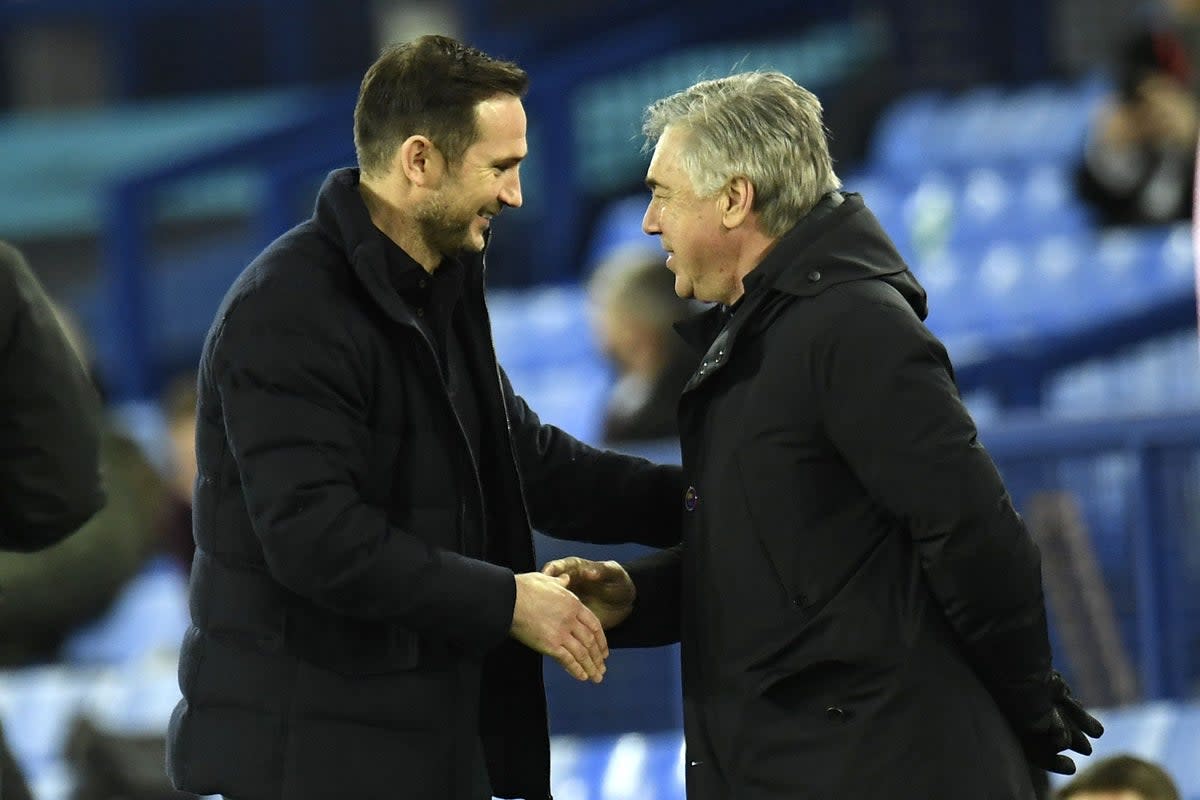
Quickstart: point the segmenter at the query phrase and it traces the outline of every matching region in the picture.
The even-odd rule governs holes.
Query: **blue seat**
[[[545,287],[520,291],[496,291],[489,294],[489,308],[496,351],[502,365],[511,372],[579,362],[595,362],[599,357],[590,326],[588,300],[581,286]]]
[[[585,441],[598,442],[603,408],[611,382],[607,367],[597,361],[581,361],[574,363],[529,367],[509,373],[515,390],[538,415],[542,422],[558,427]]]
[[[1029,304],[1029,312],[1034,320],[1037,330],[1046,335],[1058,335],[1076,330],[1093,322],[1091,305],[1085,292],[1080,292],[1078,287],[1087,285],[1094,278],[1090,273],[1091,241],[1084,237],[1065,234],[1053,234],[1032,242],[1027,253],[1030,268],[1027,300]]]
[[[978,245],[991,239],[1011,237],[1012,231],[1008,228],[1018,201],[1018,190],[1011,171],[989,167],[970,168],[962,175],[961,182],[956,188],[955,217],[953,225],[953,239],[961,245]]]
[[[939,126],[942,122],[946,99],[942,94],[934,92],[920,92],[905,97],[895,103],[883,113],[877,125],[871,148],[873,162],[884,170],[900,175],[910,175],[918,173],[930,166],[926,156],[941,143]]]
[[[165,556],[153,560],[122,592],[106,615],[91,625],[74,633],[64,642],[60,655],[67,662],[73,664],[129,664],[163,653],[176,652],[190,622],[186,596],[187,580],[181,569]]]
[[[639,193],[613,201],[602,210],[595,221],[585,252],[583,274],[590,274],[600,262],[620,249],[631,247],[641,247],[650,253],[662,254],[662,249],[657,238],[642,232],[642,221],[647,208],[649,197],[648,193]]]
[[[60,666],[49,666],[26,669],[5,674],[3,679],[8,696],[3,710],[5,734],[15,759],[27,774],[36,775],[50,769],[59,758],[70,722],[78,712],[87,689],[87,683],[70,670]]]

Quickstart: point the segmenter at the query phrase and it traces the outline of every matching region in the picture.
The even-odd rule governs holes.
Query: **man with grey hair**
[[[607,628],[613,646],[682,642],[688,797],[694,800],[909,800],[1032,800],[1029,764],[1070,774],[1075,766],[1064,750],[1088,753],[1103,728],[1077,704],[1051,663],[1038,553],[958,395],[944,346],[925,328],[926,296],[859,195],[843,193],[830,161],[817,98],[782,74],[764,71],[705,81],[650,106],[644,130],[655,149],[646,179],[652,194],[642,225],[661,239],[678,294],[720,304],[679,328],[703,359],[682,394],[679,411],[685,481],[683,544],[625,566],[568,558],[546,564],[548,574],[562,575]]]

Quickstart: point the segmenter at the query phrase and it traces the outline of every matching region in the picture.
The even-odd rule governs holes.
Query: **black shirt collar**
[[[441,264],[432,274],[428,272],[404,250],[396,244],[381,231],[376,228],[376,233],[383,241],[383,249],[386,258],[388,277],[394,289],[403,297],[424,304],[432,294],[434,285],[439,287],[439,293],[449,290],[450,295],[457,297],[462,291],[464,269],[462,263],[456,258],[443,257]]]

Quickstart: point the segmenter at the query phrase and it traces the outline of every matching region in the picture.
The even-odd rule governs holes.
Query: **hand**
[[[605,630],[611,629],[625,620],[632,612],[636,594],[634,583],[624,568],[615,561],[598,562],[576,557],[568,557],[548,562],[543,568],[543,573],[552,576],[569,578],[564,585],[578,596],[585,606],[593,612]]]
[[[1051,689],[1054,699],[1053,708],[1021,733],[1022,742],[1029,762],[1045,770],[1066,775],[1075,774],[1076,768],[1073,760],[1060,752],[1067,749],[1083,755],[1091,755],[1092,747],[1088,737],[1097,738],[1103,734],[1104,729],[1101,723],[1085,711],[1071,694],[1068,686],[1056,670],[1051,677]]]
[[[602,626],[593,613],[585,607],[577,597],[565,588],[567,576],[557,578],[538,573],[523,573],[515,576],[517,592],[510,635],[531,649],[555,659],[575,678],[600,683],[605,672],[605,661],[609,652]]]

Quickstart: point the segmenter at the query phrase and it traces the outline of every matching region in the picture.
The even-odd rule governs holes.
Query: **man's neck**
[[[433,250],[421,236],[414,220],[405,214],[396,206],[389,203],[380,192],[365,180],[360,180],[359,191],[373,224],[390,240],[403,250],[427,272],[431,274],[436,271],[442,260],[441,254]]]

